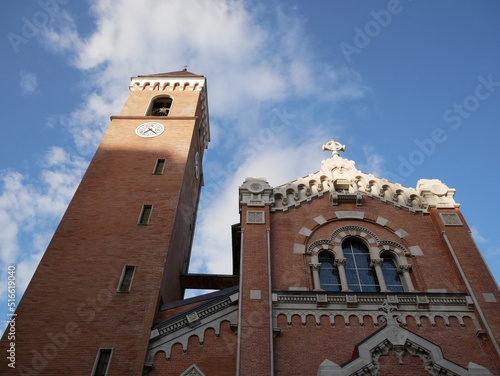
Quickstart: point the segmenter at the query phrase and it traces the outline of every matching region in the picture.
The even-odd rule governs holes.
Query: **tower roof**
[[[190,72],[186,70],[181,70],[183,71],[178,71],[161,73],[145,75],[140,75],[137,77],[204,77],[203,75],[199,75],[195,73]]]

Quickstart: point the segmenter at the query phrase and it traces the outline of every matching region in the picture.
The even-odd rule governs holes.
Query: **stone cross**
[[[332,157],[336,156],[340,156],[339,151],[345,151],[345,145],[343,145],[336,141],[332,139],[327,144],[323,145],[322,150],[325,151],[327,150],[332,151]]]
[[[385,318],[388,325],[392,324],[396,324],[397,326],[397,321],[399,321],[399,318],[394,318],[393,314],[392,312],[398,309],[397,308],[397,307],[391,304],[386,300],[379,309],[384,311],[385,313],[386,311],[386,316]]]

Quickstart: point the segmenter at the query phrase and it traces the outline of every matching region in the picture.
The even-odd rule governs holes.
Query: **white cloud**
[[[26,72],[25,71],[21,71],[20,76],[20,85],[21,93],[24,97],[25,96],[33,94],[36,90],[38,85],[37,81],[37,77],[35,74]]]
[[[74,19],[66,11],[61,11],[57,22],[42,32],[43,43],[48,49],[67,55],[76,68],[86,72],[85,81],[80,84],[85,92],[83,105],[66,116],[53,116],[47,122],[52,128],[56,120],[67,126],[80,153],[86,155],[95,150],[109,122],[109,116],[118,114],[125,101],[130,76],[178,70],[185,64],[191,65],[189,70],[208,76],[208,85],[213,145],[218,145],[224,154],[223,158],[208,159],[205,164],[207,183],[197,226],[197,239],[203,239],[194,246],[192,270],[231,273],[230,257],[221,257],[221,249],[227,256],[231,252],[230,225],[239,221],[237,203],[238,187],[248,175],[272,177],[274,186],[318,170],[322,159],[326,158],[320,149],[322,144],[333,137],[336,130],[331,124],[319,124],[301,114],[301,106],[325,101],[332,104],[339,100],[362,98],[368,91],[358,73],[349,68],[317,64],[315,53],[310,48],[301,20],[284,8],[269,4],[257,6],[253,3],[231,0],[189,0],[189,10],[184,1],[93,0],[91,12],[95,19],[95,30],[84,36],[80,35]],[[6,186],[0,198],[0,224],[3,215],[15,225],[5,234],[10,241],[0,246],[3,258],[20,260],[19,266],[28,276],[37,264],[46,241],[43,223],[46,218],[56,218],[61,215],[71,196],[85,167],[85,161],[70,155],[62,149],[54,148],[48,154],[36,188],[26,184],[20,174],[5,174],[18,183],[18,194],[24,194],[27,212],[19,219],[11,207],[2,207],[1,202],[14,192]],[[30,252],[20,250],[21,228],[31,227],[36,235],[30,235]],[[298,132],[308,144],[298,144]],[[292,119],[287,116],[286,108],[293,113]],[[226,166],[234,159],[233,167]]]
[[[0,197],[0,263],[2,270],[6,270],[7,265],[12,264],[17,265],[18,291],[19,296],[23,292],[30,280],[32,275],[50,240],[54,226],[62,216],[70,200],[73,195],[86,167],[87,163],[83,158],[70,155],[61,148],[54,147],[50,149],[40,163],[41,169],[37,186],[28,183],[26,177],[15,171],[0,171],[1,192]],[[4,297],[7,284],[5,283],[6,275],[2,275],[0,279],[0,296]]]
[[[138,74],[157,73],[153,68],[158,71],[180,70],[184,64],[191,65],[190,70],[208,77],[210,112],[213,118],[237,119],[238,126],[219,121],[219,127],[231,126],[223,134],[232,136],[225,139],[225,144],[233,147],[252,130],[259,128],[259,110],[263,104],[278,103],[298,97],[310,100],[332,101],[362,97],[367,90],[358,74],[349,68],[337,68],[330,66],[318,66],[314,54],[304,41],[307,37],[300,19],[279,6],[262,8],[242,1],[214,1],[190,0],[188,10],[185,2],[146,0],[139,2],[132,0],[93,0],[92,13],[95,18],[95,30],[88,36],[80,36],[72,19],[65,13],[60,26],[44,34],[48,44],[56,44],[59,50],[67,50],[77,68],[88,72],[87,86],[89,93],[85,103],[71,114],[67,122],[79,151],[84,154],[92,152],[101,138],[110,116],[118,113],[125,99],[129,76]],[[261,22],[265,11],[267,22]]]
[[[385,176],[384,170],[383,166],[384,160],[383,156],[373,151],[373,147],[367,146],[363,146],[362,148],[367,162],[364,164],[360,164],[358,168],[365,173],[372,174],[377,177],[381,177]]]
[[[277,186],[296,179],[304,175],[318,171],[321,165],[321,161],[330,157],[321,151],[321,146],[324,142],[325,134],[318,134],[299,145],[282,145],[276,140],[276,147],[266,149],[250,158],[241,165],[233,175],[227,175],[227,180],[222,182],[210,181],[206,184],[216,185],[217,192],[208,187],[204,199],[210,203],[200,211],[196,232],[195,245],[193,249],[192,260],[197,260],[190,266],[190,272],[202,272],[228,274],[232,274],[231,241],[231,225],[239,222],[238,197],[238,188],[247,177],[265,177],[271,186]],[[215,172],[216,177],[221,175]]]
[[[474,226],[470,226],[471,231],[474,239],[477,243],[484,243],[488,242],[488,239],[481,235],[478,229]]]

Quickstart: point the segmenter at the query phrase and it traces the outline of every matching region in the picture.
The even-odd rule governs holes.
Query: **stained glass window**
[[[392,257],[385,255],[382,257],[384,261],[382,265],[382,271],[387,288],[389,290],[393,292],[404,292],[404,289],[394,260]]]
[[[338,270],[334,265],[334,259],[333,255],[328,252],[321,252],[318,257],[318,260],[321,266],[319,274],[321,288],[326,291],[341,291],[341,285]]]
[[[374,269],[370,265],[370,257],[368,249],[363,243],[353,240],[348,240],[343,243],[343,250],[346,261],[345,269],[348,286],[350,290],[358,292],[376,292],[380,291],[379,283]]]

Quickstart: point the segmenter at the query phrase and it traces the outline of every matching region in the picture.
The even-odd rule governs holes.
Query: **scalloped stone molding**
[[[193,91],[201,91],[205,86],[205,77],[179,77],[171,76],[173,77],[163,76],[143,76],[139,77],[132,77],[128,88],[132,91],[136,90],[143,91],[147,86],[150,91],[156,90],[161,91],[171,91],[178,90],[182,91],[186,90]]]
[[[298,207],[304,203],[310,202],[314,198],[322,197],[325,193],[329,193],[333,204],[337,205],[343,202],[355,202],[360,207],[362,199],[359,195],[379,200],[387,204],[415,213],[419,212],[428,213],[431,208],[446,209],[452,209],[461,206],[454,201],[455,189],[451,189],[439,180],[435,179],[422,179],[418,181],[416,189],[405,187],[398,183],[393,183],[385,179],[378,178],[371,174],[364,173],[356,169],[354,161],[342,158],[336,151],[331,158],[322,161],[320,171],[276,187],[272,188],[265,198],[266,202],[272,205],[271,211],[279,211],[286,212],[291,208]]]
[[[410,317],[414,319],[418,327],[422,327],[422,319],[428,320],[432,327],[436,327],[436,319],[441,318],[447,327],[451,326],[450,318],[455,318],[461,327],[465,327],[465,318],[470,318],[474,325],[476,332],[482,329],[474,312],[472,300],[469,296],[457,296],[453,294],[425,295],[418,294],[412,295],[390,295],[382,294],[366,296],[350,294],[314,293],[295,295],[291,293],[284,292],[273,294],[273,326],[277,328],[277,320],[280,315],[286,316],[288,326],[292,324],[292,316],[299,316],[304,327],[308,316],[314,316],[317,327],[321,325],[321,317],[328,317],[331,327],[335,326],[335,317],[343,317],[345,326],[349,327],[351,318],[355,317],[360,326],[364,326],[365,317],[371,317],[375,327],[379,325],[379,320],[386,315],[379,309],[386,301],[398,308],[398,315],[403,326],[407,326],[407,319]],[[357,310],[351,310],[354,306]]]
[[[330,239],[324,239],[318,240],[312,243],[307,247],[306,254],[315,254],[322,249],[331,249],[332,250],[338,245],[342,243],[343,238],[351,236],[358,236],[364,239],[373,246],[379,247],[381,252],[385,250],[392,250],[400,256],[403,254],[408,257],[412,255],[409,249],[396,242],[388,240],[382,240],[373,232],[361,226],[356,226],[351,225],[340,227],[332,233]],[[407,234],[399,238],[402,238],[408,234],[403,229],[399,229],[400,235]],[[298,232],[300,234],[308,236],[313,232],[311,231],[309,235],[307,235],[303,232]],[[328,246],[325,248],[324,245]]]
[[[160,94],[168,94],[168,92],[177,90],[182,91],[186,90],[193,91],[201,91],[200,95],[202,112],[201,118],[199,122],[199,127],[201,131],[201,142],[205,149],[207,149],[210,138],[210,134],[208,122],[208,109],[207,96],[206,81],[205,77],[186,77],[150,76],[143,76],[139,77],[132,77],[129,86],[130,91],[143,91],[147,86],[150,91],[156,91]]]
[[[190,337],[197,336],[201,345],[203,344],[205,333],[207,329],[213,329],[217,338],[220,333],[220,328],[223,321],[227,321],[232,325],[236,325],[238,321],[237,313],[238,309],[237,303],[240,295],[236,293],[220,301],[187,311],[185,316],[167,319],[156,328],[152,330],[150,337],[150,342],[147,359],[147,363],[152,363],[156,354],[161,351],[165,352],[166,360],[170,360],[171,350],[175,344],[180,343],[183,349],[183,353],[187,353],[188,349],[188,342]]]

